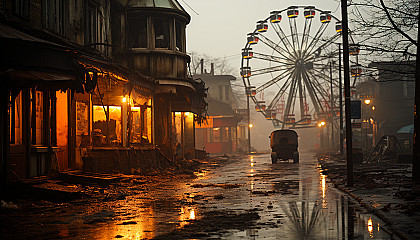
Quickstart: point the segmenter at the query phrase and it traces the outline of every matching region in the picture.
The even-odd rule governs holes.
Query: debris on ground
[[[403,236],[406,229],[418,229],[412,224],[420,222],[420,195],[419,186],[412,181],[412,164],[395,163],[388,161],[373,162],[354,165],[354,187],[346,187],[347,180],[346,175],[347,175],[346,160],[344,156],[328,154],[317,156],[319,166],[322,174],[327,175],[329,180],[334,186],[350,195],[369,211],[373,213],[386,223],[390,229]],[[420,239],[420,231],[416,233],[409,233],[416,239]]]

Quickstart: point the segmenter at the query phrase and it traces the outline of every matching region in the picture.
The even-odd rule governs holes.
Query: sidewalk
[[[388,230],[401,239],[420,239],[420,229],[418,225],[420,222],[420,187],[415,185],[411,180],[412,168],[411,164],[399,164],[387,162],[382,162],[366,165],[358,165],[354,166],[354,186],[350,188],[346,186],[346,158],[338,155],[317,155],[318,162],[322,171],[336,188],[348,194],[361,204],[366,209],[381,219],[385,224],[384,229]]]

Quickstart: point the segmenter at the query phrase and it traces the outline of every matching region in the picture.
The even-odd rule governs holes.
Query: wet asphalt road
[[[160,182],[119,185],[114,187],[122,194],[97,200],[84,200],[65,203],[50,203],[47,207],[1,211],[0,221],[7,223],[2,225],[0,239],[184,239],[391,239],[383,229],[382,224],[373,216],[365,213],[345,196],[333,189],[318,169],[313,153],[300,152],[301,160],[299,164],[283,162],[273,165],[269,154],[222,160],[228,163],[208,165],[204,170],[196,173],[197,178],[168,178]]]

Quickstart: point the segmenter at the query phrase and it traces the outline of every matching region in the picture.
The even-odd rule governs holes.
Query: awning
[[[414,124],[410,124],[412,125],[408,125],[401,128],[396,132],[400,134],[403,133],[408,133],[413,134],[414,132]]]
[[[0,74],[2,83],[9,88],[19,89],[31,87],[35,85],[39,88],[55,90],[56,89],[64,89],[71,88],[79,91],[83,91],[83,85],[85,81],[83,68],[74,61],[75,56],[73,52],[64,46],[35,37],[3,24],[0,24],[0,48],[2,53],[0,56]]]

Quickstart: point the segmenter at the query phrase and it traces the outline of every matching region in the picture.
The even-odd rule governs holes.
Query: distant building
[[[240,116],[236,112],[237,106],[232,89],[231,82],[236,80],[235,76],[227,75],[215,75],[213,69],[209,73],[205,73],[198,75],[193,75],[194,79],[199,79],[203,80],[208,88],[209,87],[207,100],[208,104],[208,114],[207,121],[200,125],[196,125],[196,145],[197,149],[203,149],[209,153],[232,153],[238,151],[238,136],[242,131],[238,128],[238,124],[241,119]]]
[[[377,68],[377,79],[371,79],[356,86],[356,92],[358,96],[362,101],[362,119],[361,130],[358,134],[361,147],[371,148],[383,135],[396,135],[400,140],[402,147],[407,149],[412,147],[412,133],[404,134],[397,133],[397,131],[403,127],[413,124],[415,83],[414,79],[415,63],[411,62],[374,62],[369,65],[370,68]]]

